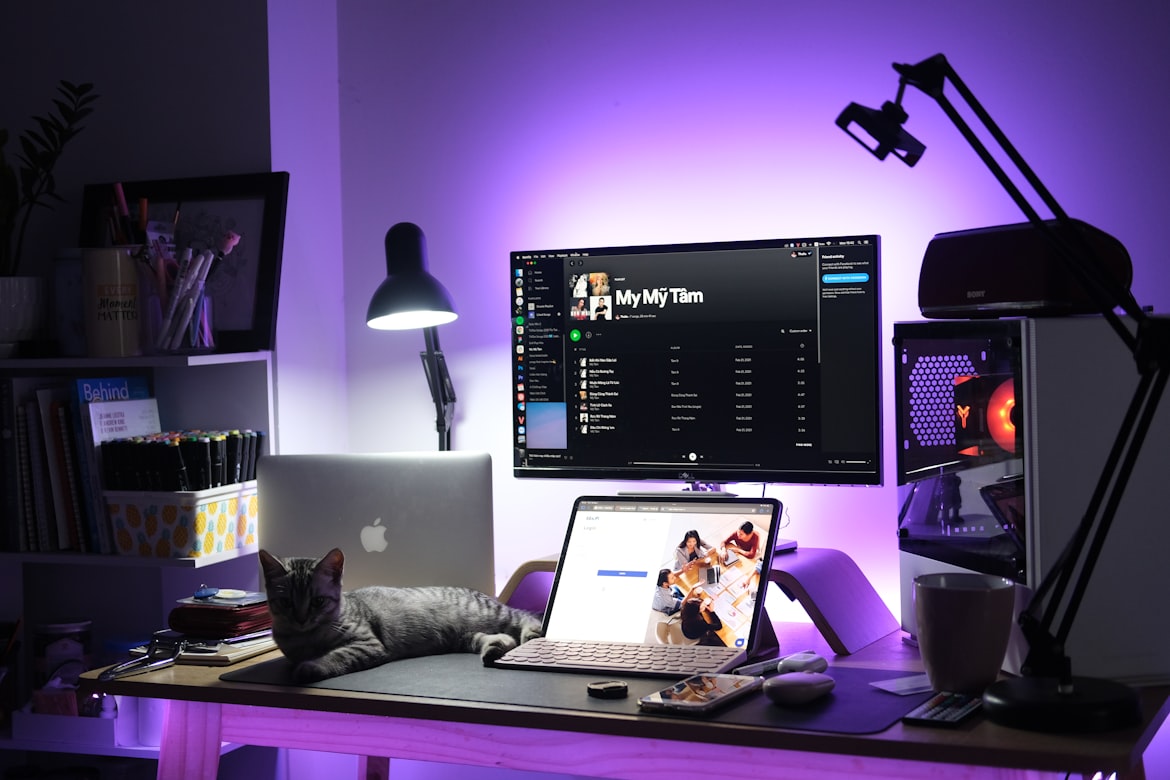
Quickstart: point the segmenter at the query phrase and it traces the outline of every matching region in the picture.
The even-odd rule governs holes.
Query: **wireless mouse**
[[[832,677],[820,672],[805,671],[785,674],[768,678],[763,685],[764,694],[775,703],[786,706],[801,705],[817,699],[831,692],[836,684]]]

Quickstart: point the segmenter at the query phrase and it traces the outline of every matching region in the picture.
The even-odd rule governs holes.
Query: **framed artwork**
[[[215,251],[226,235],[233,233],[240,238],[231,251],[224,255],[206,280],[206,292],[212,301],[215,324],[215,352],[241,352],[274,349],[289,176],[286,172],[259,173],[178,179],[91,184],[84,188],[80,247],[102,247],[126,240],[124,231],[119,230],[124,220],[132,220],[134,225],[170,224],[175,250],[190,248],[196,254],[204,250]],[[132,242],[142,241],[140,234]]]

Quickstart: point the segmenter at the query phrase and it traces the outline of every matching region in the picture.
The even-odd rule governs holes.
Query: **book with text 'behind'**
[[[74,381],[72,398],[77,444],[76,476],[81,487],[83,510],[89,526],[92,549],[105,554],[114,553],[112,536],[103,496],[104,487],[101,476],[100,452],[93,434],[90,410],[90,404],[151,398],[152,393],[148,378],[143,375],[109,377],[78,378]]]

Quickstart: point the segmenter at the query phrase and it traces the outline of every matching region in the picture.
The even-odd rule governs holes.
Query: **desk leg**
[[[170,700],[164,720],[157,777],[161,780],[180,778],[187,780],[216,780],[221,740],[221,708],[219,704],[200,702]]]
[[[390,759],[386,757],[376,756],[359,756],[359,767],[358,776],[359,780],[389,780],[390,774]]]
[[[770,578],[791,598],[799,601],[835,653],[842,655],[851,654],[898,629],[899,624],[867,579],[850,557],[838,550],[818,548],[800,548],[794,551],[776,555],[773,559]]]

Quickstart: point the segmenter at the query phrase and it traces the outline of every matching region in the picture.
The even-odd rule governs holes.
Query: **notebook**
[[[543,622],[544,637],[528,641],[499,658],[494,665],[502,668],[600,672],[669,677],[729,671],[753,657],[762,637],[772,635],[758,590],[767,583],[781,506],[778,500],[707,496],[580,497],[574,504]],[[757,536],[753,556],[740,551],[728,556],[726,543],[743,527]],[[673,573],[659,594],[662,571]],[[688,536],[698,537],[692,546],[685,541]]]
[[[258,532],[260,546],[278,557],[302,556],[318,558],[338,546],[345,555],[343,585],[346,591],[369,585],[411,586],[422,585],[453,585],[473,588],[490,594],[495,592],[493,550],[491,461],[488,453],[438,451],[355,454],[288,454],[263,456],[257,466],[257,498],[262,518]]]

